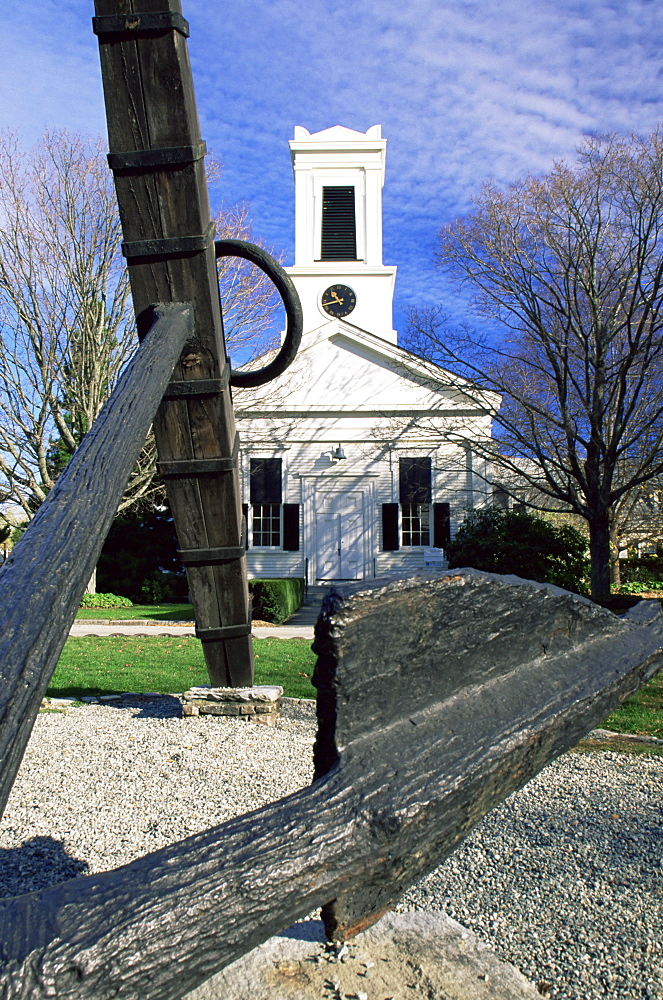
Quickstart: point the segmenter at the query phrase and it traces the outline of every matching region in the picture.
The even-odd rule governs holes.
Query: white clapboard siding
[[[247,571],[249,579],[267,579],[287,577],[298,577],[303,579],[305,575],[304,557],[299,552],[284,552],[276,550],[254,549],[249,548],[247,552]]]
[[[262,389],[233,391],[241,446],[243,502],[249,502],[249,475],[251,458],[281,458],[283,502],[300,504],[300,550],[295,552],[249,547],[247,559],[249,577],[305,576],[310,584],[337,579],[358,579],[424,570],[424,547],[401,548],[392,552],[382,551],[382,504],[399,502],[399,459],[403,457],[431,457],[432,502],[449,502],[452,536],[469,510],[486,503],[488,495],[484,467],[448,436],[462,420],[478,438],[490,436],[490,415],[475,400],[471,383],[451,384],[446,372],[427,365],[391,343],[338,319],[306,334],[298,357],[285,374]],[[332,455],[340,445],[346,457],[336,462]]]

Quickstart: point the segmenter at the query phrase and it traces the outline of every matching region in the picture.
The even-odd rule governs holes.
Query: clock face
[[[327,314],[336,318],[341,318],[350,314],[354,309],[356,305],[356,296],[354,291],[349,287],[343,284],[334,284],[326,289],[322,294],[321,303],[322,307]]]

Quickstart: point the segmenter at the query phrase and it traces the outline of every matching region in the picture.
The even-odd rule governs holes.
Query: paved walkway
[[[164,623],[141,621],[129,623],[91,620],[83,621],[78,620],[72,627],[69,634],[73,636],[191,636],[195,635],[195,627],[190,623]],[[313,639],[314,626],[288,624],[281,626],[253,626],[252,635],[261,638],[273,637]]]
[[[78,619],[71,628],[70,635],[75,636],[179,636],[195,634],[195,624],[191,622],[168,622],[160,623],[153,620],[143,620],[125,621],[100,618],[87,620]],[[324,587],[310,587],[304,604],[285,624],[278,626],[253,625],[252,634],[259,638],[299,638],[313,641],[314,626],[318,616],[324,591]]]

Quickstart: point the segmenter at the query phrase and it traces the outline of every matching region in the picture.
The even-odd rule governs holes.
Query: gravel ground
[[[610,997],[614,1000],[663,999],[663,758],[603,752],[570,753],[549,765],[531,782],[489,815],[445,864],[408,892],[398,909],[442,909],[489,943],[499,956],[511,962],[546,995],[565,1000],[593,1000]]]
[[[443,909],[475,932],[555,1000],[642,1000],[663,1000],[663,757],[598,753],[565,755],[485,820],[448,862],[408,892],[398,909]],[[9,895],[40,888],[79,874],[105,870],[289,793],[311,782],[314,718],[310,705],[288,706],[275,729],[229,719],[179,719],[179,702],[173,697],[108,706],[95,705],[40,715],[0,828],[0,894]]]

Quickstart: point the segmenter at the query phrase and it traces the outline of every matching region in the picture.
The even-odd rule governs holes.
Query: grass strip
[[[169,693],[182,692],[192,685],[209,683],[200,641],[194,637],[183,636],[70,637],[67,641],[48,690],[48,696],[76,696],[119,693],[127,691]],[[286,696],[315,698],[315,691],[310,682],[315,662],[308,639],[263,638],[254,640],[256,684],[281,684]],[[601,727],[618,732],[663,738],[663,670],[608,717]]]
[[[604,751],[635,756],[640,755],[663,757],[663,747],[657,744],[636,742],[626,739],[614,738],[603,740],[593,738],[583,740],[569,752],[574,753],[595,753],[599,751]]]
[[[154,691],[165,694],[181,692],[194,685],[209,683],[200,641],[194,637],[161,636],[157,637],[71,637],[67,640],[47,693],[50,697],[79,697],[96,695]],[[254,639],[256,684],[282,685],[286,696],[312,698],[316,693],[310,682],[315,661],[308,639]]]
[[[611,714],[602,727],[617,732],[641,735],[647,735],[663,739],[663,670],[642,688],[628,699],[615,711]]]

